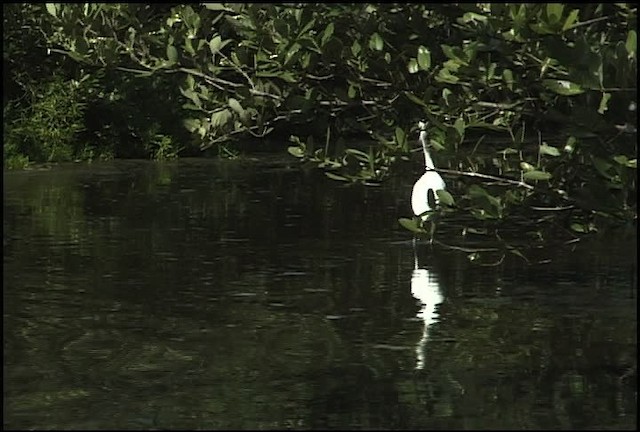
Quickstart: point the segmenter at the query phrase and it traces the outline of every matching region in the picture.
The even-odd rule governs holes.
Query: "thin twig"
[[[279,101],[282,100],[282,97],[258,90],[252,88],[252,89],[249,90],[250,93],[256,96],[262,96],[271,98]]]
[[[596,22],[607,20],[611,18],[610,16],[604,16],[606,17],[601,17],[577,23],[568,28],[567,30],[572,30],[578,27],[579,27],[592,24]]]
[[[519,181],[511,179],[500,177],[484,174],[473,172],[467,172],[455,170],[447,169],[441,169],[440,168],[433,170],[435,171],[450,174],[481,178],[493,180],[505,183],[512,184],[532,190],[536,189],[535,187],[522,181]]]
[[[468,248],[446,244],[434,238],[433,242],[438,244],[441,246],[454,250],[459,250],[459,251],[471,253],[476,252],[493,252],[500,251],[500,249],[498,248]]]
[[[252,89],[253,89],[257,88],[249,76],[242,69],[242,68],[237,65],[225,55],[220,51],[216,52],[223,58],[237,71],[246,79]]]
[[[308,78],[316,80],[327,80],[333,78],[334,78],[334,74],[332,74],[325,76],[318,76],[310,74],[309,74],[304,75]]]
[[[177,71],[186,73],[194,75],[203,78],[209,82],[213,82],[225,85],[236,88],[242,87],[242,84],[232,82],[216,77],[212,77],[194,69],[190,69],[182,67],[177,69]]]
[[[571,205],[567,206],[559,207],[561,206],[555,207],[540,207],[530,206],[531,210],[544,211],[560,211],[569,210],[575,208],[575,206]]]

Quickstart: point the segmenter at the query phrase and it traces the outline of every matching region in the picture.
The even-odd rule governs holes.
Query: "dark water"
[[[409,429],[582,428],[635,429],[637,421],[637,324],[635,275],[636,231],[631,229],[553,252],[552,263],[527,266],[517,256],[508,256],[497,266],[481,266],[469,261],[467,253],[419,243],[416,270],[411,236],[398,225],[397,217],[408,215],[412,176],[374,188],[346,187],[287,162],[185,161],[161,164],[138,161],[56,167],[48,171],[4,173],[4,427],[27,429],[174,429],[259,428]],[[459,229],[445,222],[437,229],[440,240],[454,235]]]

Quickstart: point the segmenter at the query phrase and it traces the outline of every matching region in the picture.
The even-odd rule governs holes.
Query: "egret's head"
[[[425,121],[419,121],[418,125],[419,131],[420,129],[419,137],[419,141],[422,145],[425,152],[427,151],[428,142],[427,141],[427,134],[426,130],[427,126],[427,122]]]

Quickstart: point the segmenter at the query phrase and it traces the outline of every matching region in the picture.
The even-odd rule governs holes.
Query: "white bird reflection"
[[[417,254],[414,241],[414,268],[411,281],[411,293],[421,304],[421,308],[416,316],[422,320],[424,325],[422,336],[415,348],[417,359],[416,369],[423,369],[425,357],[424,353],[427,340],[429,327],[435,322],[438,316],[436,309],[439,304],[444,300],[440,290],[438,278],[434,272],[425,268],[419,268]]]

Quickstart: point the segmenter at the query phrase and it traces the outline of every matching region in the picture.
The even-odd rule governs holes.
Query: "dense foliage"
[[[636,104],[637,45],[636,6],[625,4],[228,4],[212,3],[181,5],[110,4],[50,4],[4,6],[5,69],[10,62],[10,102],[5,102],[5,163],[19,157],[37,161],[95,157],[171,157],[213,148],[222,156],[236,155],[232,142],[253,137],[272,137],[295,157],[318,164],[332,179],[376,184],[406,166],[414,141],[417,120],[428,119],[437,166],[441,167],[452,193],[442,196],[443,212],[468,212],[492,231],[506,219],[579,232],[594,232],[603,222],[636,220],[637,162]],[[418,232],[427,232],[414,220],[404,219],[403,226]],[[350,144],[358,137],[370,138],[364,145]],[[532,237],[545,237],[542,229],[533,229]],[[73,84],[78,90],[61,90]]]

